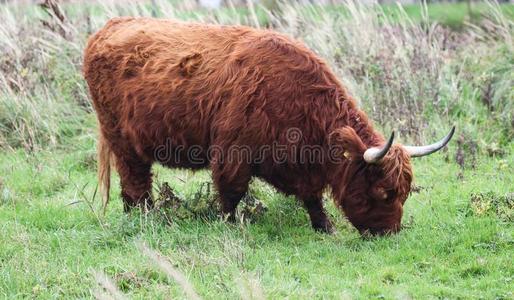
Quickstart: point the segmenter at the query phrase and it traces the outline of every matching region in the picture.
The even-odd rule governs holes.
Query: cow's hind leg
[[[334,229],[332,224],[327,215],[323,206],[322,196],[317,196],[315,197],[307,197],[303,199],[303,203],[305,207],[308,212],[311,222],[313,228],[318,231],[326,233],[333,233]]]
[[[135,151],[123,152],[124,155],[116,155],[116,166],[120,177],[122,193],[122,197],[124,202],[124,207],[125,211],[129,211],[133,207],[138,207],[148,209],[153,206],[153,202],[151,192],[152,184],[151,163],[144,162],[136,155]]]
[[[213,163],[212,168],[214,182],[219,193],[221,208],[224,217],[231,221],[235,221],[235,211],[240,201],[248,191],[249,182],[251,178],[251,170],[249,165],[245,164],[236,164],[238,163],[231,164]]]

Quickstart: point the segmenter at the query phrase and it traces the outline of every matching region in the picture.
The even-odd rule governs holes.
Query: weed
[[[163,182],[158,189],[158,195],[155,201],[155,208],[149,212],[161,216],[169,225],[175,220],[184,220],[196,218],[208,220],[212,220],[221,217],[221,209],[217,195],[212,189],[212,184],[209,182],[203,182],[191,198],[186,198],[170,187],[169,183]],[[241,223],[250,222],[254,221],[263,215],[267,208],[261,201],[248,192],[243,198],[238,206],[236,214]]]
[[[475,193],[471,194],[470,199],[470,209],[472,213],[478,216],[488,215],[492,215],[497,217],[507,222],[514,222],[514,193],[508,193],[504,195],[499,195],[494,192],[487,192],[485,193]]]

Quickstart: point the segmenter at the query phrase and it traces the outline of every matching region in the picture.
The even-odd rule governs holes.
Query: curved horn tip
[[[404,148],[408,153],[411,157],[420,157],[428,155],[438,151],[444,147],[446,146],[453,136],[455,132],[456,126],[454,125],[450,131],[444,138],[437,142],[429,145],[423,146],[404,146]]]
[[[392,130],[391,135],[387,143],[388,146],[389,144],[389,148],[391,146],[394,140],[395,136],[395,131],[393,131]]]
[[[365,151],[363,156],[364,160],[368,163],[376,163],[379,161],[386,155],[393,143],[395,135],[394,131],[393,130],[390,137],[385,145],[379,148],[377,147],[372,147],[368,149]]]
[[[453,135],[455,132],[455,125],[453,125],[452,128],[452,130],[450,130],[448,141],[450,141],[453,136]]]

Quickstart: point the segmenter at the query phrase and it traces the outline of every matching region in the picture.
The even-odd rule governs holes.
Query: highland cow
[[[152,164],[157,162],[172,168],[210,168],[219,195],[222,213],[233,219],[237,205],[246,192],[252,176],[261,178],[285,194],[294,195],[302,202],[309,215],[313,228],[330,233],[333,227],[323,208],[322,194],[329,187],[336,204],[359,231],[382,234],[400,230],[402,209],[410,191],[413,177],[410,158],[430,154],[444,147],[453,134],[454,129],[441,141],[428,146],[405,146],[393,143],[394,134],[387,140],[375,130],[367,117],[324,61],[302,44],[276,32],[240,26],[209,25],[147,18],[113,18],[89,40],[85,53],[84,71],[100,126],[99,153],[99,179],[105,206],[109,198],[110,168],[112,160],[120,176],[125,209],[137,206],[151,206]],[[277,155],[279,147],[282,155]]]

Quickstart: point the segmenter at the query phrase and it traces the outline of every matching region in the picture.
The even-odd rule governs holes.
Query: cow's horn
[[[455,126],[453,126],[453,127],[449,133],[441,140],[437,142],[430,145],[422,146],[404,146],[404,148],[408,154],[412,157],[419,157],[432,154],[433,153],[441,149],[442,148],[449,142],[453,135],[455,130]]]
[[[370,148],[365,151],[363,156],[364,160],[368,163],[375,163],[381,160],[387,153],[392,145],[394,138],[394,133],[393,131],[387,143],[382,147],[374,147]]]

